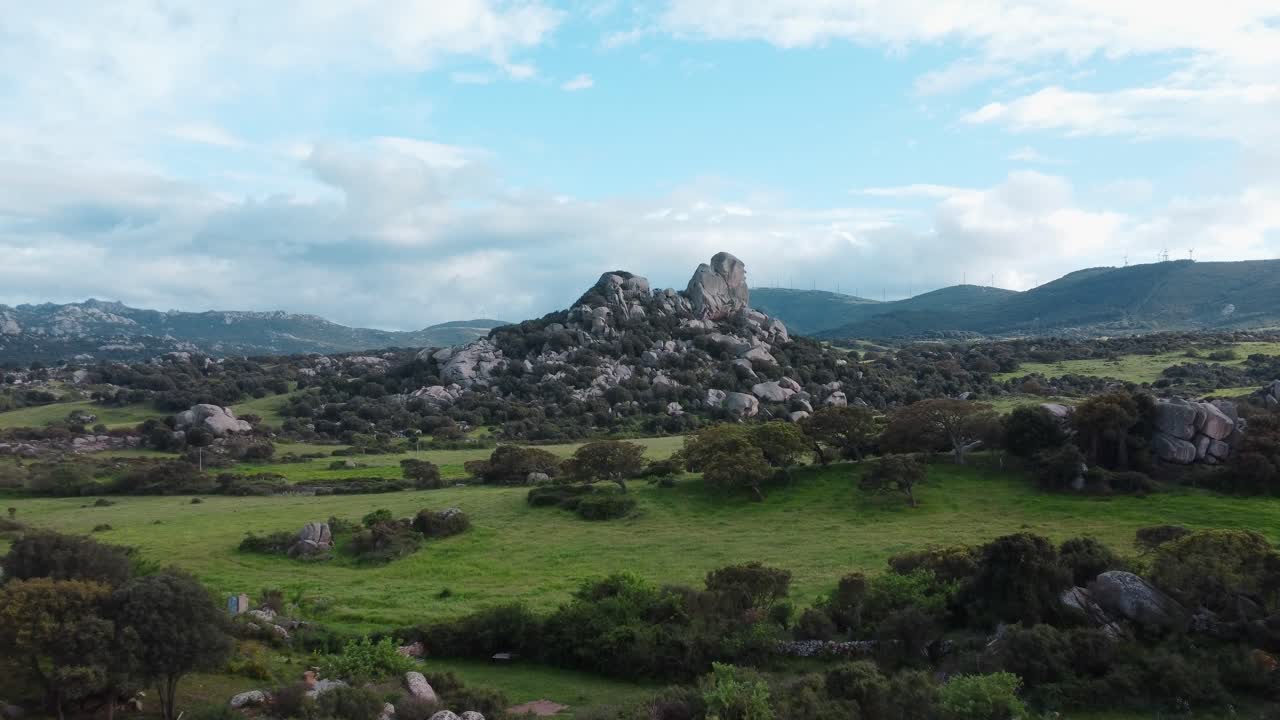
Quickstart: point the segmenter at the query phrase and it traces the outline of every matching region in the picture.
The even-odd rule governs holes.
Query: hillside
[[[105,302],[91,299],[82,303],[0,306],[0,362],[56,361],[85,355],[95,359],[130,360],[173,351],[199,351],[215,356],[345,352],[392,347],[437,347],[464,344],[484,335],[504,322],[484,319],[449,322],[410,332],[402,332],[346,327],[316,316],[278,312],[239,312],[211,311],[199,313],[137,309],[115,302]]]
[[[1177,261],[1118,268],[1094,268],[1077,271],[1028,291],[1019,292],[968,285],[945,288],[904,300],[882,303],[824,292],[794,291],[759,291],[752,297],[757,306],[791,324],[796,316],[811,334],[829,338],[872,338],[915,337],[941,333],[1000,335],[1069,334],[1106,335],[1185,330],[1224,330],[1280,326],[1280,310],[1275,301],[1280,295],[1280,259],[1221,263]]]

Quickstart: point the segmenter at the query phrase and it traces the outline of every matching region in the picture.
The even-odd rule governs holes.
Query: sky
[[[402,330],[476,316],[518,321],[567,306],[604,271],[622,269],[649,277],[655,287],[683,287],[697,265],[723,249],[745,261],[750,285],[816,288],[894,299],[963,281],[1023,290],[1078,269],[1171,259],[1237,260],[1280,257],[1280,4],[1267,0],[657,0],[640,4],[606,0],[112,0],[0,0],[0,304],[110,299],[152,309],[283,310],[318,314],[344,324]]]

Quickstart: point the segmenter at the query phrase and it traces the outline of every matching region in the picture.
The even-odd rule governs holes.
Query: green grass
[[[920,489],[921,508],[909,509],[895,498],[865,495],[856,489],[855,467],[847,465],[799,471],[793,486],[774,488],[762,504],[709,491],[694,477],[669,490],[633,482],[640,512],[633,518],[593,524],[561,510],[527,507],[523,488],[470,487],[374,496],[235,498],[210,496],[196,506],[183,497],[120,498],[114,507],[90,508],[86,499],[9,499],[25,523],[82,533],[103,522],[115,528],[95,537],[140,548],[144,557],[189,568],[218,592],[257,592],[264,587],[299,589],[317,605],[316,619],[346,627],[401,625],[463,614],[480,607],[516,600],[545,611],[564,601],[581,582],[617,571],[632,571],[655,582],[699,584],[707,571],[727,564],[758,560],[794,571],[793,596],[802,606],[832,587],[840,576],[855,570],[880,571],[891,554],[935,544],[976,543],[1024,529],[1058,539],[1088,534],[1129,553],[1136,528],[1156,524],[1257,529],[1280,541],[1280,500],[1227,498],[1183,489],[1145,497],[1097,498],[1041,494],[1015,473],[973,467],[933,466],[928,484]],[[236,548],[244,533],[295,530],[308,521],[336,515],[354,519],[383,506],[400,516],[453,504],[469,513],[475,527],[465,535],[429,543],[413,556],[382,567],[295,563],[289,559],[240,554]],[[447,587],[450,597],[436,597]]]
[[[285,418],[280,411],[297,392],[295,391],[290,393],[275,395],[269,395],[262,398],[251,399],[234,405],[231,409],[237,417],[243,417],[251,414],[260,416],[264,423],[278,427],[283,423]]]
[[[402,459],[421,459],[433,462],[440,466],[442,477],[452,479],[466,478],[464,464],[469,461],[486,459],[493,453],[493,447],[456,450],[429,450],[386,455],[362,455],[316,459],[306,463],[284,463],[240,464],[235,467],[234,472],[245,474],[262,473],[280,473],[293,481],[337,479],[363,477],[397,478],[401,476],[399,464]],[[652,460],[666,459],[683,445],[683,436],[664,437],[627,440],[646,447],[646,457]],[[291,452],[297,454],[320,452],[330,453],[343,446],[291,445],[276,445],[277,456]],[[561,457],[569,457],[582,442],[539,446]],[[330,471],[329,463],[335,460],[352,461],[357,467]]]
[[[570,707],[566,714],[572,714],[575,709],[603,704],[624,706],[641,702],[659,690],[661,686],[629,684],[589,674],[522,663],[507,665],[476,661],[457,660],[425,659],[423,672],[453,672],[469,686],[485,686],[501,690],[513,704],[520,704],[544,698]]]
[[[90,401],[76,401],[23,408],[0,413],[0,429],[6,429],[24,427],[40,427],[65,420],[70,413],[79,410],[97,416],[99,422],[111,429],[132,427],[152,417],[162,417],[162,413],[146,405],[131,405],[120,407],[101,406]]]
[[[1069,360],[1053,363],[1024,362],[1016,372],[997,374],[994,379],[1003,381],[1037,373],[1051,379],[1070,374],[1109,378],[1141,384],[1153,382],[1161,377],[1163,370],[1169,367],[1188,362],[1201,362],[1231,366],[1241,366],[1247,357],[1253,354],[1280,355],[1280,343],[1247,342],[1231,346],[1238,356],[1235,360],[1217,361],[1209,360],[1205,357],[1191,358],[1186,356],[1185,351],[1165,353],[1154,355],[1123,355],[1114,360],[1097,359]],[[1207,355],[1208,351],[1202,351],[1201,355]]]

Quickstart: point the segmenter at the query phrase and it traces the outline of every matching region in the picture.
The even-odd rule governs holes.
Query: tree
[[[1101,463],[1101,446],[1104,441],[1114,446],[1114,469],[1124,469],[1128,467],[1127,447],[1129,430],[1138,422],[1140,416],[1137,404],[1129,393],[1118,392],[1091,397],[1080,404],[1072,416],[1073,423],[1080,436],[1088,441],[1088,457],[1091,463]]]
[[[967,452],[980,446],[984,437],[988,436],[992,423],[996,421],[995,411],[989,405],[962,400],[942,398],[919,401],[895,412],[881,441],[896,449],[933,451],[941,447],[950,447],[956,464],[963,464]]]
[[[65,702],[89,697],[102,690],[106,684],[111,665],[113,625],[104,612],[111,591],[106,585],[94,582],[37,578],[8,582],[0,593],[0,646],[6,649],[0,655],[13,671],[27,675],[43,689],[48,709],[62,719]]]
[[[404,478],[413,482],[417,489],[434,489],[442,487],[442,482],[439,467],[429,461],[414,459],[405,459],[400,461],[401,470]]]
[[[755,609],[767,611],[787,597],[792,575],[791,571],[767,567],[758,561],[744,564],[725,567],[709,572],[706,577],[706,589],[716,595],[739,613]]]
[[[1020,622],[1027,626],[1058,619],[1062,608],[1059,599],[1061,591],[1072,586],[1072,572],[1061,563],[1056,548],[1045,538],[1027,533],[1019,533],[998,538],[983,547],[977,573],[968,590],[968,598],[974,609],[991,621]]]
[[[888,455],[879,459],[864,475],[860,483],[861,489],[877,492],[895,492],[902,493],[911,507],[918,507],[914,494],[915,487],[925,480],[926,468],[921,462],[909,456],[901,455]]]
[[[704,481],[713,486],[725,489],[742,488],[751,490],[756,500],[764,500],[760,485],[771,476],[771,470],[762,450],[752,442],[749,429],[741,425],[722,424],[706,428],[686,437],[680,453],[689,471],[702,473]]]
[[[1056,418],[1043,407],[1035,406],[1023,406],[1015,409],[1004,419],[1005,445],[1011,454],[1022,457],[1031,457],[1040,452],[1058,447],[1066,442],[1066,434]]]
[[[780,421],[774,421],[750,427],[750,441],[760,449],[768,463],[774,467],[787,468],[795,464],[798,458],[806,449],[808,445],[802,432],[798,426],[792,423]]]
[[[640,473],[644,466],[644,447],[635,443],[613,440],[588,443],[577,448],[565,465],[566,474],[578,480],[605,480],[617,484],[623,492],[627,492],[626,479]]]
[[[823,450],[824,445],[835,449],[842,458],[862,461],[864,448],[873,442],[878,431],[874,415],[868,408],[828,406],[819,409],[800,422],[803,431],[812,444],[816,458],[825,466],[829,458]]]
[[[175,702],[177,686],[182,677],[193,671],[218,667],[230,654],[232,643],[227,631],[227,621],[223,611],[204,587],[189,574],[173,569],[161,573],[133,580],[113,594],[111,602],[121,645],[127,648],[132,671],[139,677],[157,683],[164,720],[176,720]]]
[[[130,576],[131,562],[125,549],[103,544],[89,538],[65,535],[53,532],[42,531],[28,533],[13,543],[3,561],[4,577],[15,579],[50,578],[56,580],[89,580],[112,586],[123,584]]]

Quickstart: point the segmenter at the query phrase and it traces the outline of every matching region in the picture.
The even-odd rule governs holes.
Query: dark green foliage
[[[27,489],[34,494],[63,497],[94,494],[98,487],[88,469],[82,465],[70,462],[32,465],[28,470],[26,484]]]
[[[1160,525],[1141,528],[1135,532],[1135,542],[1146,551],[1152,551],[1164,543],[1174,541],[1191,534],[1192,530],[1176,525]]]
[[[729,566],[712,571],[707,574],[705,583],[707,591],[718,596],[724,606],[738,612],[753,610],[767,610],[788,596],[791,579],[791,571],[767,567],[757,561],[740,565]]]
[[[280,531],[264,535],[257,535],[251,532],[241,541],[238,549],[242,552],[276,555],[285,555],[298,539],[297,533],[285,531]]]
[[[401,675],[413,667],[412,660],[397,653],[397,643],[389,636],[375,642],[367,636],[348,641],[343,646],[341,652],[328,658],[323,666],[327,675],[344,679],[356,684],[385,679]]]
[[[216,489],[215,481],[202,472],[194,465],[183,462],[166,462],[142,466],[129,471],[117,479],[111,486],[111,491],[118,494],[135,495],[184,495],[210,493]]]
[[[976,576],[965,594],[966,605],[991,622],[1021,622],[1026,625],[1054,621],[1060,614],[1059,593],[1072,585],[1071,572],[1063,566],[1054,546],[1045,538],[1026,533],[1021,533],[998,538],[983,547]]]
[[[298,682],[275,689],[271,694],[271,703],[272,715],[281,718],[304,720],[314,717],[316,713],[316,705],[315,700],[308,696],[308,688],[304,683]]]
[[[644,447],[635,443],[614,440],[591,442],[576,449],[572,457],[564,463],[564,472],[569,477],[581,481],[603,480],[616,483],[625,493],[626,487],[625,480],[640,474],[644,466]]]
[[[1059,553],[1062,563],[1070,571],[1073,585],[1084,587],[1098,575],[1108,570],[1125,569],[1126,564],[1109,548],[1093,538],[1080,537],[1067,540],[1060,546]]]
[[[936,716],[938,703],[940,699],[940,690],[927,671],[903,670],[893,676],[890,681],[889,695],[891,702],[885,716],[890,720],[931,720]]]
[[[887,455],[880,458],[863,476],[859,484],[860,488],[867,491],[886,493],[897,493],[903,495],[910,507],[917,507],[915,496],[915,488],[926,478],[926,467],[913,457],[902,455]]]
[[[1057,419],[1044,408],[1037,406],[1025,406],[1016,408],[1004,419],[1005,441],[1006,449],[1013,455],[1024,457],[1031,457],[1037,454],[1063,445],[1066,441],[1066,435]]]
[[[429,720],[436,713],[443,709],[439,703],[421,699],[411,695],[406,694],[395,702],[396,712],[395,716],[396,720]],[[427,680],[438,694],[442,692],[441,687],[432,679]]]
[[[411,481],[416,489],[437,489],[445,486],[441,476],[438,466],[428,461],[412,459],[405,459],[400,461],[403,476],[407,480]]]
[[[872,717],[882,717],[889,702],[889,682],[873,662],[865,661],[856,661],[842,664],[828,671],[825,676],[825,686],[828,694],[835,698],[851,700],[855,701],[861,714]]]
[[[1072,422],[1079,435],[1079,441],[1091,462],[1101,464],[1110,469],[1129,470],[1129,433],[1141,418],[1138,404],[1133,396],[1124,391],[1090,397],[1078,405],[1072,416]]]
[[[386,563],[406,556],[418,550],[423,542],[423,535],[417,531],[406,521],[383,521],[358,531],[352,535],[348,550],[357,561],[366,564],[377,564]]]
[[[99,543],[91,539],[45,531],[40,531],[27,534],[13,543],[3,561],[4,579],[25,579],[45,577],[57,580],[89,580],[112,586],[122,585],[130,577],[131,563],[127,550],[118,547]]]
[[[968,579],[976,573],[978,556],[976,549],[968,546],[948,546],[940,547],[934,546],[923,550],[906,552],[890,557],[888,563],[895,573],[906,575],[920,569],[930,571],[937,580],[945,582],[954,582]]]
[[[1020,720],[1029,716],[1027,708],[1016,695],[1021,684],[1018,677],[1010,673],[994,673],[986,675],[962,675],[951,678],[940,690],[939,704],[942,720]]]
[[[128,648],[133,671],[140,677],[157,682],[162,713],[166,720],[173,720],[176,716],[175,699],[178,682],[187,674],[197,670],[218,668],[231,652],[231,640],[227,633],[228,626],[224,611],[203,586],[190,576],[175,569],[158,574],[137,578],[115,592],[111,601],[118,632]]]
[[[361,523],[365,528],[370,528],[382,523],[392,522],[394,517],[391,511],[385,508],[372,511],[361,518]]]
[[[432,538],[442,538],[460,534],[470,528],[471,524],[467,514],[456,508],[451,508],[444,511],[435,512],[425,509],[418,512],[413,521],[413,528],[424,536]]]
[[[550,485],[531,488],[527,495],[527,503],[534,507],[558,506],[568,509],[574,508],[581,497],[595,492],[594,486],[587,484],[581,485]]]
[[[785,468],[795,465],[800,455],[804,453],[809,444],[799,426],[793,423],[780,421],[773,421],[750,427],[750,440],[762,453],[767,463],[772,467]]]
[[[1035,455],[1034,471],[1041,488],[1052,491],[1064,491],[1074,489],[1073,486],[1084,473],[1086,468],[1085,457],[1075,445],[1067,444]]]
[[[820,640],[825,641],[835,639],[838,629],[829,612],[823,609],[810,607],[803,610],[793,630],[797,639],[806,640]]]
[[[1280,556],[1266,538],[1258,532],[1235,530],[1202,530],[1161,545],[1156,549],[1150,576],[1150,580],[1189,607],[1203,607],[1230,616],[1238,613],[1237,597],[1256,598],[1266,604],[1274,603],[1280,590]]]
[[[316,702],[321,717],[336,720],[377,720],[382,713],[384,702],[382,698],[371,689],[360,687],[336,687],[319,695]]]
[[[216,702],[198,706],[190,710],[185,712],[184,717],[190,716],[191,720],[243,720],[243,715],[230,707],[227,703],[221,702]]]
[[[559,458],[550,452],[536,448],[507,445],[502,445],[495,449],[488,461],[466,462],[466,470],[486,484],[515,485],[525,485],[531,474],[540,473],[555,477],[559,472],[561,462]]]
[[[573,510],[585,520],[600,521],[621,518],[630,514],[635,509],[637,502],[629,496],[601,493],[596,493],[581,497]]]
[[[541,621],[523,605],[511,604],[481,610],[453,621],[435,623],[418,631],[421,640],[437,654],[449,657],[470,657],[487,659],[497,652],[535,648],[542,644]]]
[[[865,451],[873,442],[879,431],[873,412],[869,409],[851,406],[843,407],[827,406],[818,409],[811,415],[800,422],[805,435],[815,447],[815,457],[825,465],[829,457],[823,447],[832,448],[840,458],[861,460]]]
[[[750,491],[757,500],[763,500],[761,485],[773,474],[764,452],[756,445],[749,427],[737,425],[717,425],[706,428],[686,437],[680,453],[689,471],[702,473],[704,481],[715,487],[723,489],[745,489]]]

